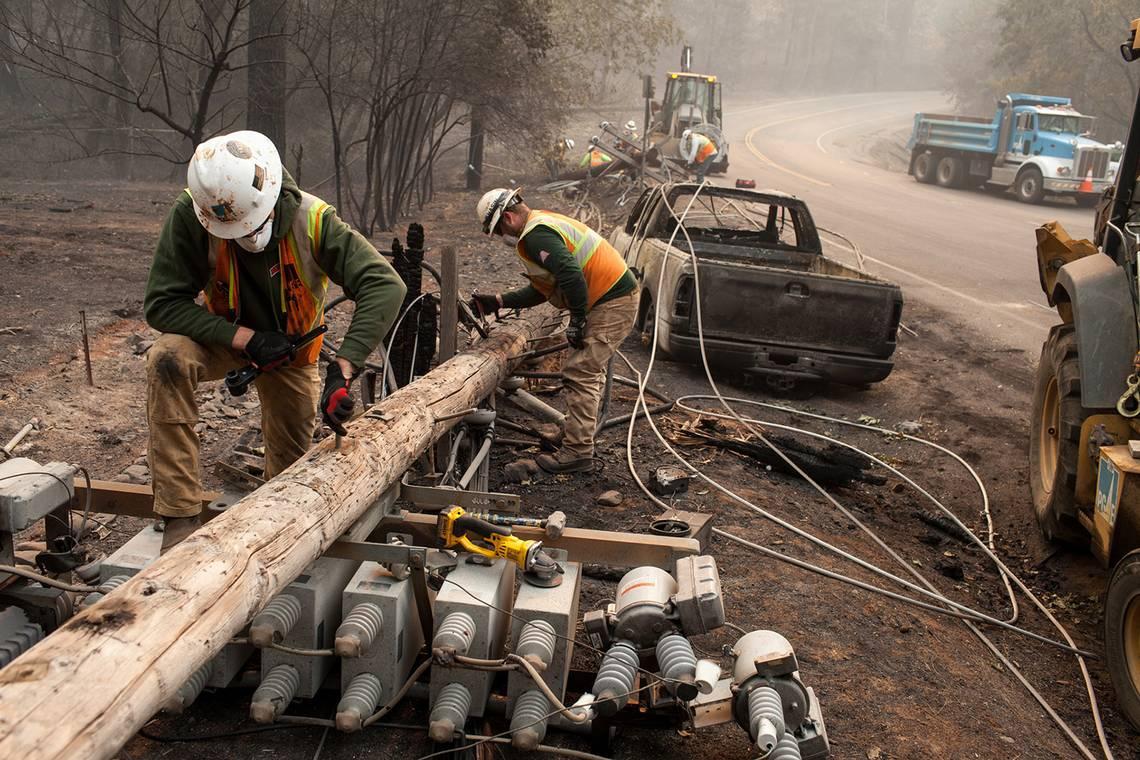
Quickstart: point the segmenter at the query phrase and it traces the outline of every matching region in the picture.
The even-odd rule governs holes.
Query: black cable
[[[286,723],[275,723],[267,725],[197,736],[183,735],[164,736],[150,732],[144,727],[139,730],[137,734],[149,740],[164,743],[199,742],[229,738],[278,730],[312,729],[324,727],[314,725]]]

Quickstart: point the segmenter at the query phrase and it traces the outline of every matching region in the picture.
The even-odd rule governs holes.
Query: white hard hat
[[[484,234],[492,235],[504,211],[522,200],[519,196],[521,188],[510,189],[502,188],[496,188],[485,193],[477,204],[477,216],[481,224]]]
[[[574,140],[570,138],[565,138],[563,142],[567,150],[573,150],[575,146]]]
[[[632,119],[625,122],[625,128],[631,132],[636,130],[637,126],[636,122]]]
[[[261,133],[245,130],[211,138],[198,146],[188,166],[187,173],[188,186],[199,221],[210,234],[223,239],[241,238],[259,229],[271,214],[281,192],[282,166],[278,152],[272,141]]]
[[[692,134],[692,130],[686,128],[682,133],[681,138],[683,141],[691,138]]]

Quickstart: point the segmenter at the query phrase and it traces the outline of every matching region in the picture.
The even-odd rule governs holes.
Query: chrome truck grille
[[[1109,153],[1108,149],[1092,148],[1083,148],[1078,151],[1076,158],[1076,167],[1075,178],[1084,179],[1091,170],[1093,179],[1102,179],[1106,177],[1109,161]]]

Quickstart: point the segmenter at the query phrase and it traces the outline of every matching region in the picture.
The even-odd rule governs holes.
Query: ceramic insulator
[[[363,720],[372,714],[379,705],[383,691],[381,681],[375,674],[365,672],[354,676],[338,703],[336,721],[337,728],[342,731],[353,732],[361,730]]]
[[[595,709],[601,716],[610,716],[619,711],[632,689],[639,664],[639,656],[631,643],[624,641],[618,641],[606,652],[594,683],[593,692],[596,696]]]
[[[801,760],[801,754],[798,743],[793,734],[785,732],[771,753],[765,760]]]
[[[180,714],[194,702],[203,690],[211,675],[213,665],[211,661],[198,668],[191,676],[177,691],[174,695],[165,702],[162,709],[166,712],[173,714]]]
[[[666,688],[673,694],[686,701],[693,699],[697,693],[695,679],[697,660],[691,644],[683,635],[672,633],[659,639],[656,646],[656,654],[661,674],[666,680]]]
[[[551,704],[545,695],[537,688],[523,693],[516,699],[511,721],[512,745],[517,749],[529,751],[534,750],[544,739],[547,728],[547,717],[551,710]]]
[[[249,632],[250,643],[257,647],[265,647],[283,640],[300,618],[302,610],[300,601],[296,597],[289,594],[281,594],[273,599],[251,622]]]
[[[553,662],[556,649],[556,633],[552,625],[544,620],[533,620],[526,623],[521,632],[514,652],[520,656],[535,659],[548,666]]]
[[[752,739],[763,756],[773,751],[785,730],[783,705],[779,693],[770,686],[759,686],[748,693],[748,704],[749,726]]]
[[[467,719],[471,701],[471,695],[467,688],[461,684],[453,682],[444,686],[438,694],[430,715],[429,736],[433,741],[444,743],[453,741],[456,733],[462,731]]]
[[[451,612],[443,621],[433,639],[433,648],[453,649],[457,654],[463,655],[467,654],[475,634],[475,624],[473,618],[465,612]]]
[[[254,722],[266,724],[274,722],[292,700],[300,684],[300,674],[292,665],[280,664],[273,667],[262,680],[258,688],[254,693],[250,709],[250,717]]]
[[[366,655],[379,634],[383,624],[383,616],[381,608],[373,602],[363,602],[356,605],[344,619],[336,631],[334,649],[337,655],[344,657],[361,657]]]

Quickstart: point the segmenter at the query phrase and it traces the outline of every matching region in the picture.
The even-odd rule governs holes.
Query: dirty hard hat
[[[633,120],[628,120],[625,124],[625,129],[631,132],[636,130],[637,126],[636,122]]]
[[[519,195],[521,188],[510,189],[502,188],[496,188],[485,193],[477,204],[477,215],[482,227],[483,233],[489,235],[493,234],[504,211],[522,201]]]
[[[282,167],[278,151],[270,139],[261,133],[245,130],[211,138],[198,146],[187,168],[187,183],[198,219],[209,233],[223,239],[241,238],[258,230],[271,214],[281,191]]]

